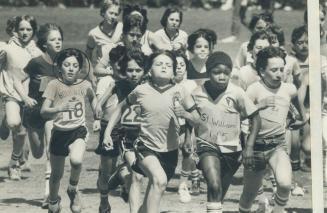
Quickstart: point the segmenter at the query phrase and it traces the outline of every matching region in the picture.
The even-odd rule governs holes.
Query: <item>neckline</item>
[[[116,28],[118,24],[118,22],[115,23],[113,27],[111,32],[110,33],[106,33],[103,29],[103,25],[104,21],[102,22],[98,25],[98,26],[101,32],[105,35],[110,38],[112,38],[116,30]]]
[[[151,82],[147,83],[155,90],[161,94],[165,93],[167,91],[173,87],[175,86],[175,84],[171,84],[168,86],[164,88],[160,88],[156,86]]]

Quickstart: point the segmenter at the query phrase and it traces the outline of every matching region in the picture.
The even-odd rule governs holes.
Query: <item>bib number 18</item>
[[[81,102],[77,102],[75,105],[75,109],[73,111],[69,111],[63,112],[63,121],[72,121],[77,120],[81,117],[82,117],[84,112],[83,110],[83,106]]]

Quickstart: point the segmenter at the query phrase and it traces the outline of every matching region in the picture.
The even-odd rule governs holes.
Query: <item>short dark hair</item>
[[[261,73],[267,68],[268,62],[268,61],[270,58],[279,57],[283,59],[285,65],[286,61],[285,60],[286,54],[285,50],[279,47],[275,47],[271,46],[269,47],[267,47],[259,51],[259,52],[257,55],[257,59],[255,63],[255,67],[260,77],[261,75],[262,77]]]
[[[46,47],[45,49],[44,45],[47,41],[48,36],[51,31],[58,31],[60,33],[62,40],[64,39],[63,36],[63,32],[61,28],[61,27],[56,24],[52,23],[47,23],[45,24],[40,26],[40,27],[36,35],[38,40],[37,41],[37,45],[41,51],[46,52]]]
[[[270,34],[276,35],[278,41],[280,45],[280,46],[284,46],[285,44],[285,38],[283,28],[276,24],[274,24],[266,31]]]
[[[83,55],[82,51],[79,50],[74,48],[67,48],[69,49],[65,49],[59,52],[56,57],[56,60],[55,60],[58,67],[61,67],[64,60],[69,57],[73,57],[72,56],[76,58],[79,64],[80,69],[82,68],[83,64]]]
[[[209,49],[212,50],[217,41],[217,35],[213,30],[209,29],[206,29],[202,28],[197,30],[188,36],[188,41],[187,39],[188,46],[188,50],[192,52],[193,52],[196,41],[198,38],[202,37],[206,40],[208,41],[209,45]]]
[[[111,0],[103,3],[102,4],[100,8],[100,14],[103,18],[106,12],[110,7],[114,5],[119,7],[119,14],[121,11],[121,6],[119,1],[115,0]]]
[[[248,27],[252,33],[256,25],[259,20],[262,20],[269,24],[275,23],[274,22],[273,17],[271,13],[260,13],[262,14],[257,14],[253,15],[248,26]]]
[[[179,26],[181,25],[183,18],[183,12],[177,8],[167,8],[164,13],[162,17],[161,18],[160,22],[163,27],[165,28],[167,25],[167,21],[169,16],[173,13],[178,13],[179,15],[180,21]]]
[[[17,33],[19,29],[19,25],[23,20],[29,22],[32,28],[33,32],[33,36],[34,36],[37,30],[37,23],[35,18],[33,17],[35,16],[26,15],[22,15],[24,16],[17,16],[15,24],[15,30]]]
[[[143,36],[144,32],[145,33],[147,26],[143,19],[140,16],[131,14],[129,15],[124,17],[123,22],[123,34],[125,35],[131,30],[136,27],[139,28]]]
[[[260,39],[263,40],[268,40],[268,41],[271,45],[271,38],[269,34],[268,35],[267,31],[259,31],[252,34],[252,36],[250,38],[247,48],[248,51],[252,51],[254,47],[256,41]]]
[[[147,58],[144,54],[140,49],[127,49],[125,53],[122,58],[119,62],[120,72],[122,75],[126,75],[126,71],[128,66],[128,62],[132,60],[133,60],[143,69],[145,73],[143,74],[146,74],[145,68],[146,66]]]
[[[159,56],[160,55],[165,55],[169,57],[173,62],[173,71],[174,75],[178,74],[176,73],[177,63],[175,54],[172,51],[168,50],[160,50],[158,51],[157,51],[153,53],[149,56],[148,61],[146,67],[145,71],[146,69],[147,73],[151,68],[153,64],[155,58]]]
[[[178,49],[180,50],[173,51],[174,54],[176,58],[179,57],[183,58],[184,61],[187,65],[189,62],[189,61],[185,53],[182,49]]]
[[[308,34],[307,26],[305,25],[298,27],[293,30],[291,36],[291,41],[294,45],[304,34]]]
[[[140,6],[141,5],[135,4],[128,4],[124,7],[122,15],[123,19],[127,16],[131,14],[131,13],[137,11],[135,12],[139,12],[142,16],[145,26],[147,26],[148,22],[147,14],[147,10]]]

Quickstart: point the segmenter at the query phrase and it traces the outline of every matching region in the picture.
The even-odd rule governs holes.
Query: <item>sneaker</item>
[[[236,41],[237,39],[237,37],[233,35],[231,36],[229,36],[221,40],[220,39],[220,43],[232,43]]]
[[[282,8],[282,4],[278,2],[275,2],[274,5],[274,9],[278,9],[277,10]]]
[[[295,185],[291,192],[292,196],[304,196],[305,192],[303,188],[297,185],[299,184],[295,183]]]
[[[232,2],[234,1],[231,1],[227,0],[221,7],[220,9],[223,11],[227,11],[233,8],[233,3]]]
[[[14,167],[9,167],[8,170],[8,175],[10,180],[18,181],[21,180],[21,174],[20,167],[18,166],[12,166]]]
[[[61,211],[61,207],[60,203],[61,199],[62,198],[58,197],[58,202],[56,204],[52,205],[49,204],[48,213],[60,213]]]
[[[285,11],[289,12],[293,10],[294,9],[290,6],[286,6],[282,9]]]
[[[200,195],[200,180],[192,180],[192,183],[191,194],[195,196]]]
[[[191,201],[191,197],[190,193],[186,184],[182,184],[179,186],[178,195],[179,193],[179,198],[180,202],[185,203],[187,203]]]
[[[32,172],[32,171],[31,167],[29,163],[25,161],[26,162],[19,162],[21,170],[21,171],[26,172]]]
[[[10,131],[6,123],[6,118],[5,116],[2,120],[0,127],[0,138],[3,140],[5,140],[9,137]]]
[[[70,208],[73,213],[80,213],[81,211],[81,203],[80,192],[79,194],[78,190],[68,190],[67,188],[67,194],[70,200]]]
[[[116,170],[110,177],[108,181],[108,190],[112,190],[116,189],[119,185],[123,185],[124,183],[124,181],[120,174],[120,172],[123,168],[127,166],[126,163],[122,163],[124,164],[119,165]]]
[[[267,212],[267,211],[269,208],[269,201],[265,196],[264,198],[258,201],[258,207],[256,211],[256,213],[263,213]]]
[[[212,6],[208,3],[204,3],[203,6],[204,9],[207,10],[211,10],[212,8]]]
[[[45,196],[42,202],[41,207],[43,209],[48,209],[49,207],[49,200],[48,196]]]

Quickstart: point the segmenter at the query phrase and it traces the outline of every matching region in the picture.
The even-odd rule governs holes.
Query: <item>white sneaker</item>
[[[191,197],[190,193],[186,184],[181,184],[179,187],[178,194],[179,192],[179,198],[180,202],[185,203],[187,203],[191,201]]]
[[[221,40],[220,39],[220,43],[232,43],[236,41],[237,39],[237,37],[233,35],[231,36],[229,36]]]
[[[19,167],[17,166],[12,166],[14,167],[9,167],[8,170],[8,175],[10,180],[14,180],[17,181],[21,180],[21,172]]]
[[[282,4],[278,2],[275,2],[274,5],[274,9],[281,9],[282,8]]]
[[[286,6],[282,9],[285,11],[289,12],[293,10],[294,9],[290,6]]]
[[[296,182],[294,187],[295,188],[293,188],[291,193],[293,197],[294,196],[304,196],[305,192],[303,188],[297,185],[297,184]]]
[[[220,9],[223,11],[225,11],[229,10],[233,8],[233,0],[227,0],[221,7]]]
[[[258,207],[256,211],[256,213],[264,213],[268,211],[269,209],[269,202],[268,198],[264,197],[263,199],[258,201]]]

